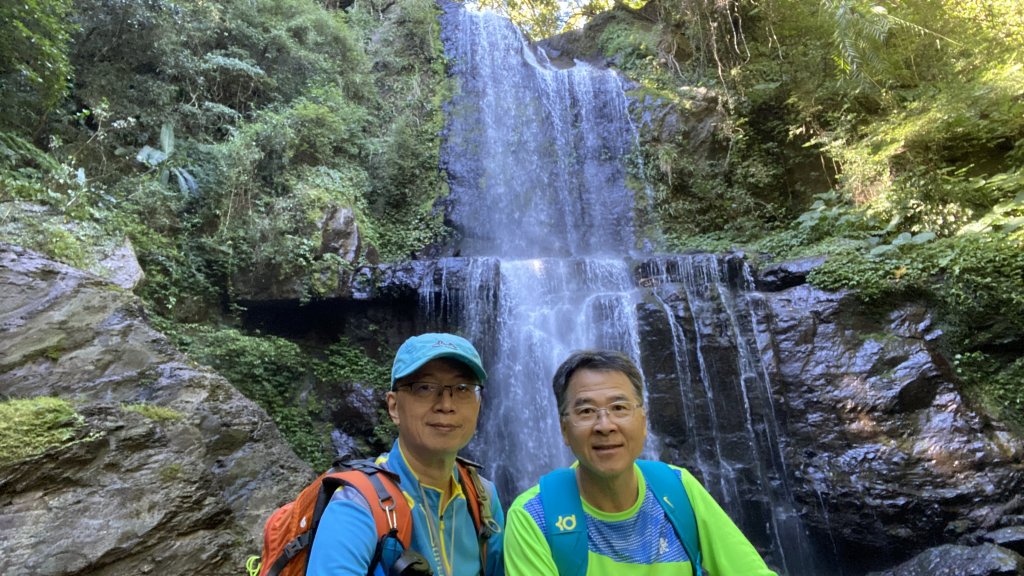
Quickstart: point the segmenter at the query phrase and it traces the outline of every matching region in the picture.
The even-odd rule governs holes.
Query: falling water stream
[[[794,576],[818,574],[791,497],[776,409],[763,365],[763,314],[743,261],[711,255],[661,256],[641,253],[635,216],[648,208],[627,185],[626,161],[634,152],[638,134],[630,116],[625,80],[612,71],[581,64],[557,70],[507,19],[448,3],[442,21],[442,35],[459,90],[448,106],[443,159],[451,190],[451,213],[460,258],[441,259],[432,284],[421,287],[422,306],[428,316],[441,318],[479,345],[491,374],[478,433],[468,450],[497,482],[505,505],[550,469],[573,462],[561,439],[550,379],[560,361],[577,348],[607,347],[624,351],[639,363],[647,381],[651,433],[646,454],[691,468],[778,570]]]

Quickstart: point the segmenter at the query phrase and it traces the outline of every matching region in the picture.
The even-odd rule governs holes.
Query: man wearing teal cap
[[[470,440],[475,432],[481,404],[481,392],[487,376],[478,353],[471,343],[461,337],[444,333],[428,333],[409,338],[400,347],[393,362],[390,389],[386,397],[388,413],[398,428],[398,438],[389,452],[377,458],[377,463],[399,475],[401,488],[412,506],[413,528],[411,550],[423,556],[435,576],[502,576],[502,530],[504,515],[493,483],[480,478],[493,521],[483,539],[474,523],[463,488],[469,467],[456,465],[456,455]],[[306,574],[310,576],[365,576],[372,564],[377,538],[373,519],[366,499],[352,487],[337,491],[323,514],[311,551]],[[374,574],[389,575],[390,566],[379,565]]]

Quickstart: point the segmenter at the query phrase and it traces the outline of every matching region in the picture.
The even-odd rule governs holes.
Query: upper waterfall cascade
[[[445,6],[441,33],[459,89],[448,106],[442,160],[451,188],[450,217],[456,229],[462,274],[457,283],[448,278],[443,258],[433,282],[420,289],[426,314],[443,317],[482,349],[490,376],[478,433],[468,449],[497,483],[505,504],[552,468],[570,464],[573,457],[562,441],[550,380],[557,366],[574,349],[602,347],[622,350],[636,360],[647,380],[650,433],[646,457],[665,459],[692,469],[779,571],[794,575],[818,573],[790,495],[771,392],[761,365],[757,300],[747,296],[743,265],[713,255],[655,256],[639,252],[635,214],[647,208],[627,184],[627,164],[636,152],[637,130],[630,116],[627,81],[613,71],[580,63],[566,70],[555,69],[507,19],[452,3]],[[660,398],[667,394],[681,399],[681,413],[666,413]]]

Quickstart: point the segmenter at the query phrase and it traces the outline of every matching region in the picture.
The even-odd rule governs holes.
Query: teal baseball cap
[[[397,352],[393,363],[391,377],[391,385],[393,390],[396,381],[411,374],[431,360],[442,358],[450,358],[466,364],[478,378],[481,385],[486,381],[487,375],[483,367],[479,353],[469,341],[459,336],[446,333],[427,333],[411,337],[402,344]]]

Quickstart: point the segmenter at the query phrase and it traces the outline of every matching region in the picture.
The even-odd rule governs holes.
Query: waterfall
[[[477,435],[467,450],[497,483],[504,505],[548,471],[572,463],[571,452],[563,445],[550,380],[557,366],[574,349],[601,347],[621,350],[638,362],[648,383],[649,443],[645,455],[691,468],[774,566],[789,575],[819,574],[792,498],[783,455],[784,440],[762,357],[767,353],[763,312],[742,259],[711,255],[657,256],[641,252],[636,216],[648,207],[627,185],[626,159],[635,152],[637,133],[630,117],[625,81],[615,72],[580,63],[566,70],[556,69],[507,19],[457,3],[445,3],[441,35],[459,89],[447,105],[442,162],[451,190],[449,208],[459,257],[439,260],[431,281],[421,286],[421,306],[431,322],[463,333],[480,347],[490,376]]]

